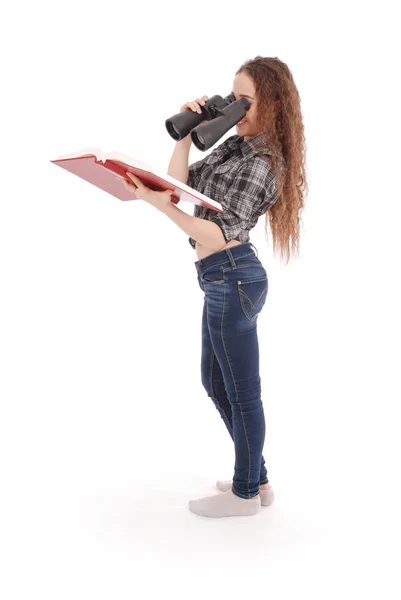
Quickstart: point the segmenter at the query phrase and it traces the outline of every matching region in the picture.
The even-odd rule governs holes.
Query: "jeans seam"
[[[248,465],[249,463],[248,472],[248,483],[247,481],[248,489],[249,493],[250,478],[251,460],[251,454],[250,450],[249,441],[245,425],[242,409],[240,402],[238,400],[238,393],[236,384],[231,365],[227,352],[223,334],[223,328],[224,314],[226,299],[226,292],[224,288],[223,309],[221,323],[221,338],[223,345],[227,361],[229,365],[232,378],[235,388],[236,396],[236,400],[238,405],[240,409],[244,431],[248,449]]]
[[[211,357],[211,363],[209,379],[211,393],[211,397],[217,409],[222,416],[227,426],[227,422],[231,429],[233,428],[230,423],[227,415],[216,397],[214,388],[213,383],[213,369],[214,363],[217,358],[215,353],[212,348]]]
[[[235,267],[230,266],[226,268],[223,265],[222,269],[224,274],[227,272],[238,271],[236,270],[241,269],[249,267],[254,267],[256,266],[264,268],[263,265],[252,262],[253,263],[238,264],[237,263]],[[257,280],[261,279],[265,279],[268,277],[266,276],[259,278]]]

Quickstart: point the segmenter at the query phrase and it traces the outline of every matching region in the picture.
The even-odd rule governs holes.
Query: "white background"
[[[399,597],[400,496],[399,491],[400,244],[399,44],[394,2],[192,3],[83,2],[18,4],[3,10],[1,45],[1,305],[0,526],[1,596],[6,600],[37,597],[62,600],[157,598],[163,593],[176,598],[312,598]],[[200,379],[202,294],[196,278],[195,255],[185,232],[145,201],[122,202],[49,162],[60,155],[91,146],[125,153],[166,171],[175,144],[163,124],[185,103],[203,95],[229,95],[237,68],[257,55],[278,57],[290,67],[301,97],[307,145],[307,162],[310,191],[302,217],[300,256],[285,266],[272,251],[271,233],[266,241],[263,216],[250,235],[269,276],[269,296],[258,322],[263,403],[266,417],[265,459],[276,502],[252,518],[206,519],[189,512],[188,500],[215,493],[215,480],[233,477],[234,445]],[[190,163],[205,156],[193,146]],[[193,205],[181,203],[180,208],[192,215]]]

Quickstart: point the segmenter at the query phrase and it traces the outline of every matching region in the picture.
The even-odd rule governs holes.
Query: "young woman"
[[[206,157],[188,166],[189,151],[192,141],[190,135],[176,144],[169,166],[169,174],[219,202],[226,212],[222,213],[195,205],[193,217],[180,210],[170,200],[170,192],[152,192],[135,177],[131,177],[138,197],[143,198],[163,212],[190,236],[189,241],[198,255],[195,264],[199,286],[204,293],[201,363],[202,384],[215,405],[234,443],[235,461],[233,480],[217,482],[217,488],[224,493],[189,501],[190,510],[200,515],[211,517],[254,515],[273,502],[274,494],[269,482],[262,452],[265,438],[265,420],[261,394],[257,319],[266,301],[268,290],[267,273],[249,239],[249,233],[263,213],[270,217],[274,251],[279,247],[288,264],[290,238],[292,251],[299,247],[299,221],[306,191],[304,132],[299,95],[288,67],[278,59],[259,56],[243,64],[236,74],[233,85],[234,98],[248,97],[250,105],[245,117],[237,126],[237,134],[228,138]],[[184,104],[181,110],[200,111],[208,96]]]

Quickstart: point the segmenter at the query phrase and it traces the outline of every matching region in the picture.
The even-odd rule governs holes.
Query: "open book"
[[[155,191],[174,190],[170,200],[175,204],[182,200],[224,213],[225,212],[220,203],[204,195],[169,175],[157,171],[150,165],[118,152],[103,153],[101,149],[90,147],[73,153],[62,155],[51,162],[74,174],[121,200],[131,200],[138,199],[134,193],[126,189],[122,182],[124,178],[128,183],[133,183],[126,175],[127,170],[137,176],[146,186]]]

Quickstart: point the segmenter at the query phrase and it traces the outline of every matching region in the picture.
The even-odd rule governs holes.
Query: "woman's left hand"
[[[142,199],[161,211],[165,210],[166,207],[171,204],[171,196],[175,190],[165,190],[161,192],[152,190],[143,184],[139,178],[127,171],[126,174],[133,182],[131,185],[124,180],[124,185],[129,191],[133,191],[138,199]]]

